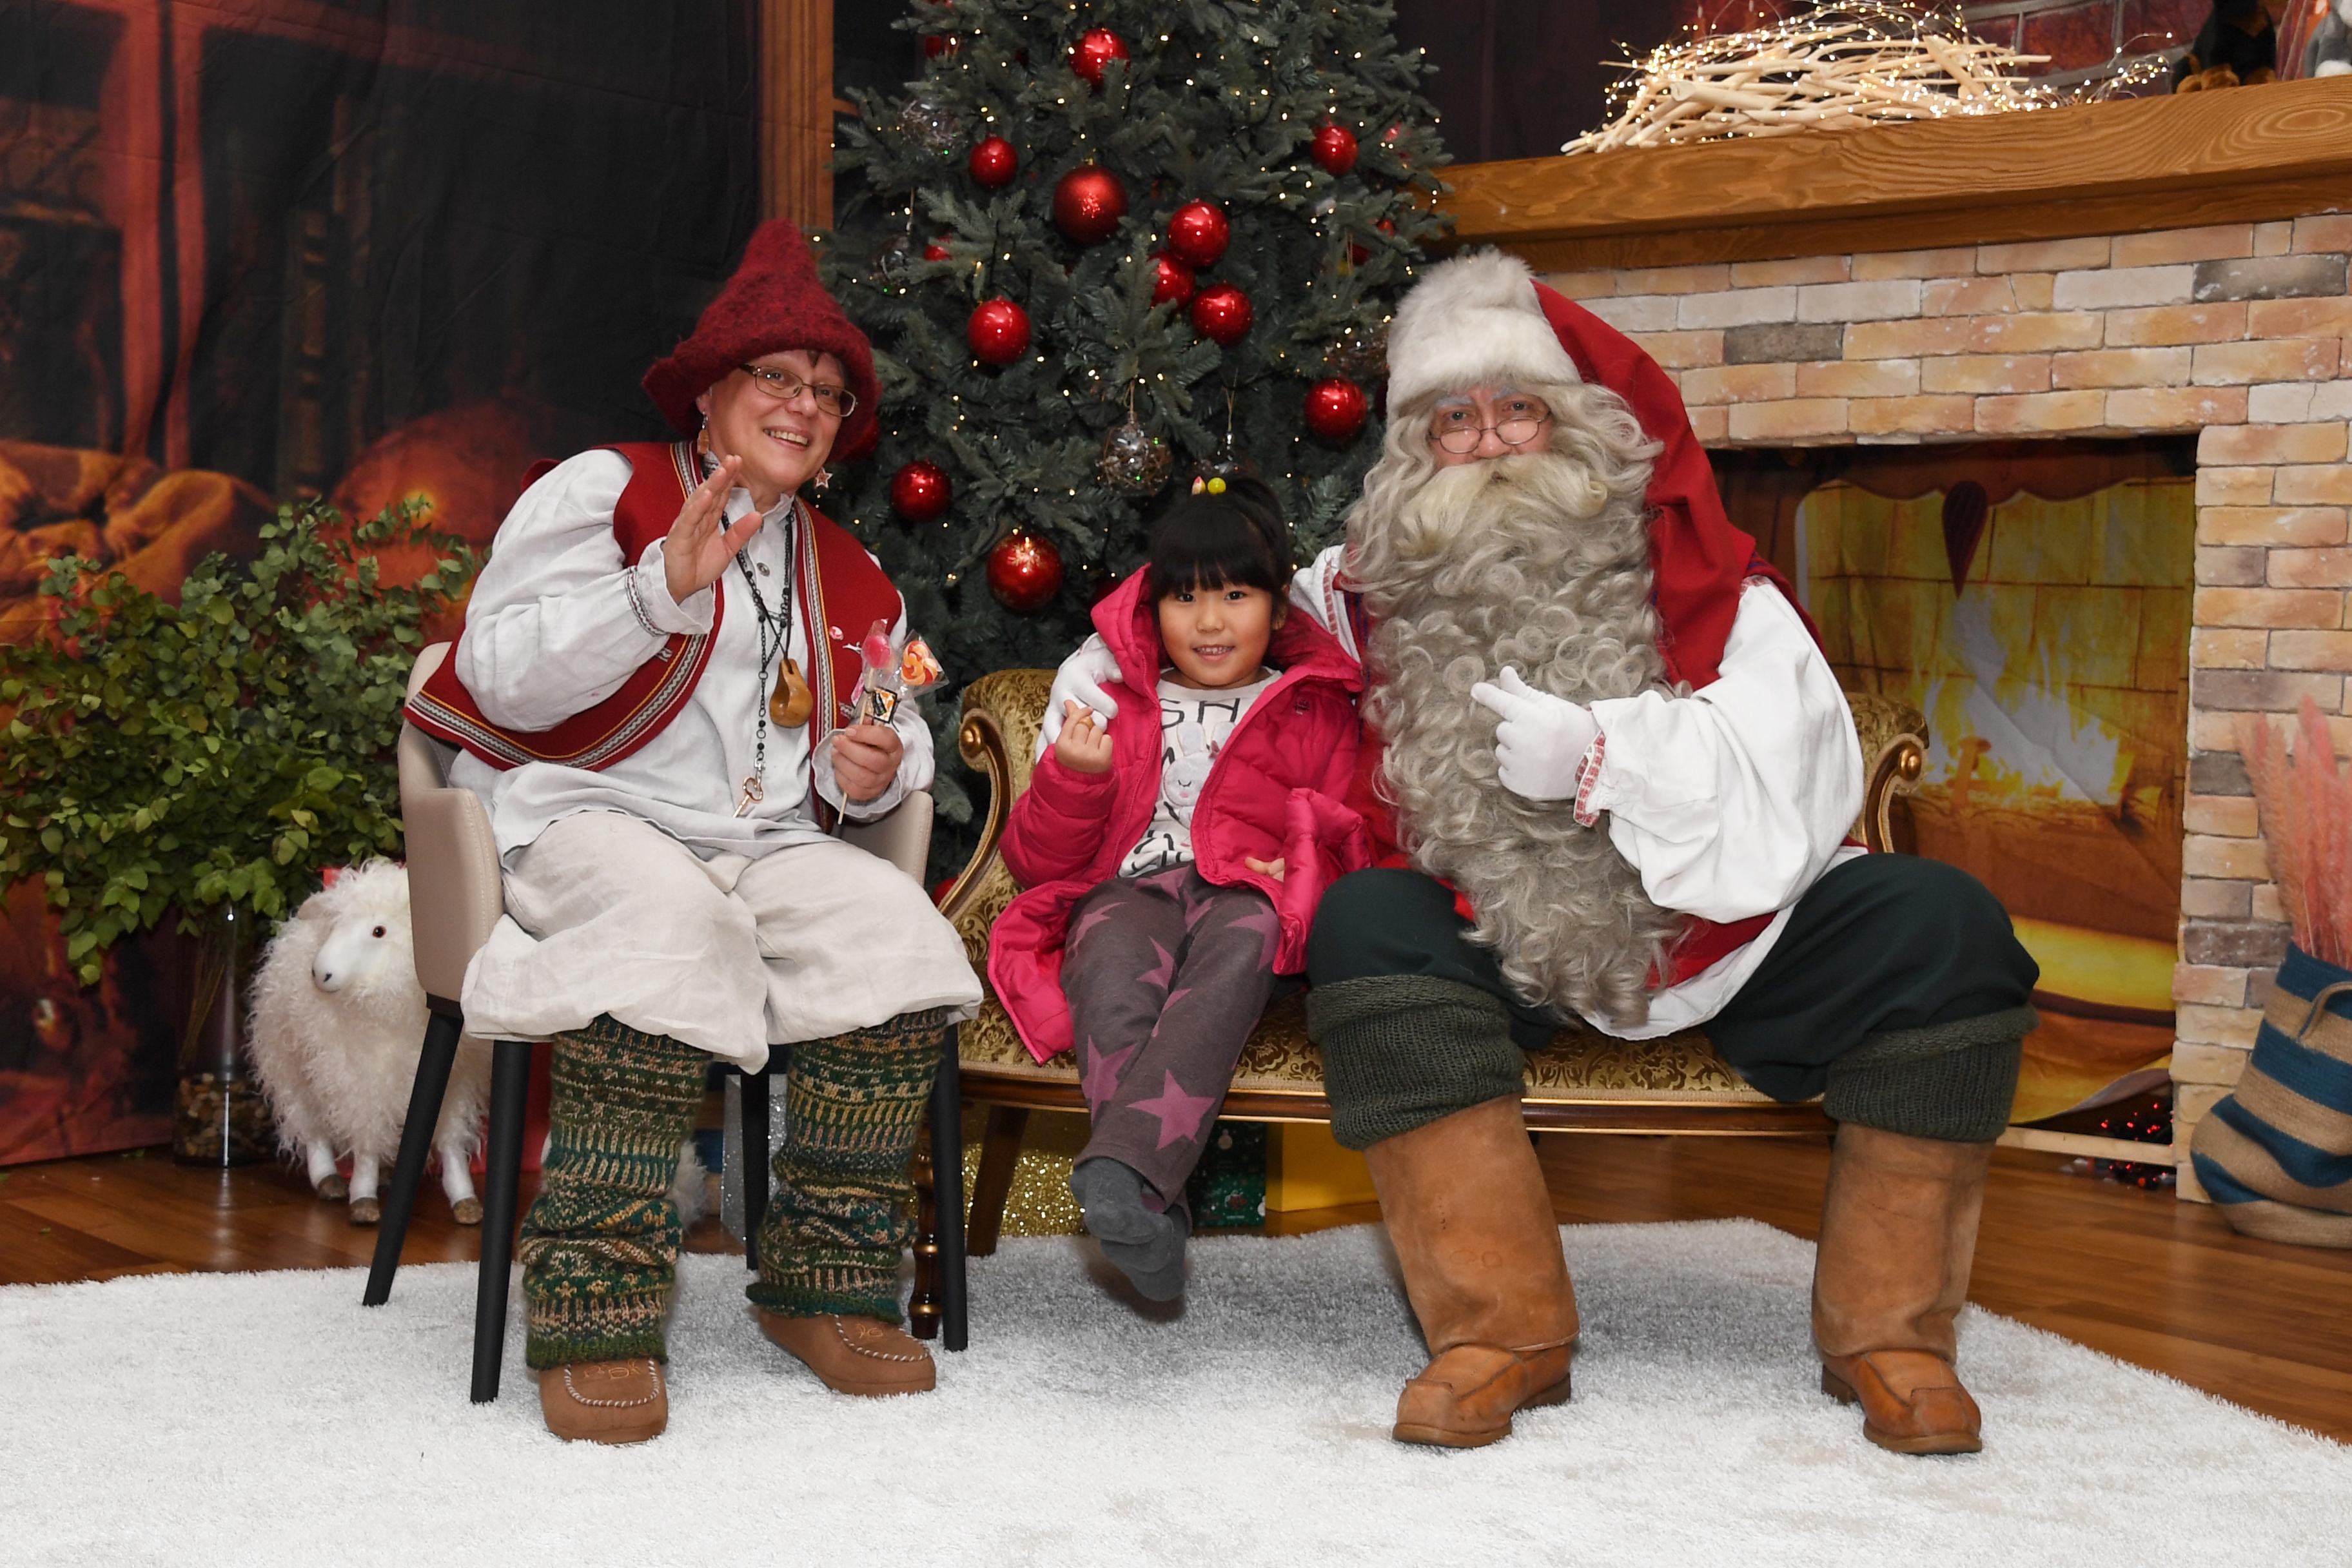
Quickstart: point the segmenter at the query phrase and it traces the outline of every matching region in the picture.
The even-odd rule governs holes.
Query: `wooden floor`
[[[2352,1255],[2252,1241],[2231,1232],[2213,1209],[2070,1173],[2058,1157],[2003,1150],[1998,1156],[1985,1212],[1971,1300],[1981,1305],[2339,1440],[2352,1441],[2352,1337],[2343,1333]],[[0,1283],[47,1283],[163,1272],[346,1267],[367,1262],[375,1233],[348,1225],[339,1205],[318,1202],[293,1173],[269,1167],[223,1173],[176,1168],[162,1152],[51,1163],[0,1172]],[[1565,1223],[1751,1217],[1812,1238],[1828,1156],[1825,1142],[1750,1139],[1546,1136],[1540,1147],[1558,1212]],[[470,1259],[477,1233],[453,1225],[436,1189],[423,1197],[405,1256],[412,1261]],[[1368,1207],[1280,1216],[1284,1232],[1375,1219]],[[732,1246],[709,1220],[688,1238],[698,1251]]]

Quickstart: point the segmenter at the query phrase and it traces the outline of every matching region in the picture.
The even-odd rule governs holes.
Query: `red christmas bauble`
[[[1130,58],[1129,48],[1117,34],[1107,28],[1093,28],[1083,34],[1070,50],[1068,58],[1072,70],[1097,89],[1102,83],[1106,68],[1113,61],[1124,61]]]
[[[1351,263],[1360,266],[1370,258],[1371,252],[1370,248],[1359,241],[1350,241]],[[1381,234],[1393,235],[1395,231],[1394,224],[1389,220],[1381,219],[1375,226]]]
[[[1055,223],[1068,238],[1081,245],[1093,245],[1111,236],[1128,209],[1128,198],[1123,184],[1113,172],[1087,163],[1067,172],[1056,185],[1053,207]]]
[[[1359,155],[1359,140],[1349,130],[1335,123],[1327,123],[1317,132],[1311,142],[1311,155],[1317,163],[1334,177],[1345,176],[1355,165]]]
[[[971,151],[967,163],[972,178],[984,187],[996,188],[1008,184],[1018,171],[1018,155],[1012,144],[1002,137],[992,135],[978,142]]]
[[[1220,206],[1204,200],[1196,200],[1180,206],[1169,220],[1169,248],[1176,258],[1195,268],[1212,268],[1223,255],[1230,242],[1230,223]]]
[[[992,595],[1006,607],[1019,613],[1034,613],[1051,601],[1061,586],[1064,574],[1060,552],[1050,542],[1016,531],[999,542],[991,552],[987,565],[987,579]]]
[[[951,501],[951,486],[947,473],[937,465],[926,460],[914,460],[903,466],[893,478],[890,489],[891,504],[903,519],[918,523],[934,522],[946,512]]]
[[[1025,310],[1010,299],[999,298],[982,302],[973,310],[968,322],[967,340],[973,354],[987,363],[1002,366],[1017,360],[1029,347],[1032,337],[1032,325]]]
[[[950,259],[950,254],[946,240],[942,238],[934,240],[926,245],[922,254],[924,261],[936,262]]]
[[[1351,441],[1362,429],[1370,408],[1367,394],[1353,381],[1344,378],[1330,378],[1315,384],[1307,394],[1304,415],[1307,426],[1317,437],[1338,445]]]
[[[1171,257],[1160,255],[1155,258],[1156,278],[1151,299],[1154,305],[1172,301],[1181,304],[1191,300],[1195,288],[1195,279],[1192,269]]]
[[[1192,303],[1191,317],[1195,331],[1226,347],[1234,344],[1248,331],[1255,315],[1247,294],[1232,284],[1218,284],[1202,291]]]
[[[928,58],[936,58],[942,55],[955,53],[960,49],[960,41],[953,35],[940,34],[932,34],[924,36],[922,46],[923,54]]]

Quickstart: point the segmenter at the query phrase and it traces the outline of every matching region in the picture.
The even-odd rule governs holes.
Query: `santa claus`
[[[1568,1399],[1579,1320],[1554,1215],[1520,1112],[1523,1059],[1569,1014],[1614,1036],[1640,1039],[1700,1025],[1734,1068],[1776,1100],[1822,1099],[1838,1125],[1816,1266],[1811,1321],[1826,1393],[1863,1407],[1866,1437],[1896,1452],[1941,1455],[1979,1449],[1980,1415],[1953,1366],[1990,1146],[2006,1121],[2038,973],[1997,901],[1968,875],[1937,862],[1865,852],[1847,838],[1864,794],[1864,763],[1844,696],[1790,587],[1727,519],[1675,386],[1636,345],[1493,251],[1433,267],[1401,305],[1391,333],[1387,432],[1345,540],[1297,575],[1291,596],[1367,666],[1365,761],[1356,797],[1385,854],[1328,890],[1309,945],[1308,1030],[1322,1049],[1336,1136],[1366,1152],[1432,1362],[1402,1391],[1393,1434],[1401,1441],[1472,1447],[1507,1436],[1515,1410]],[[1061,672],[1055,693],[1093,705],[1096,662],[1083,649]]]

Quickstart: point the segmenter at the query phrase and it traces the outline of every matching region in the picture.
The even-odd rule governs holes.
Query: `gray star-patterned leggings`
[[[1231,1079],[1235,1064],[1272,991],[1280,923],[1271,902],[1257,889],[1211,885],[1189,864],[1144,877],[1111,879],[1085,896],[1073,909],[1062,976],[1092,1121],[1091,1137],[1077,1159],[1108,1157],[1137,1171],[1168,1209],[1183,1207],[1183,1191]]]

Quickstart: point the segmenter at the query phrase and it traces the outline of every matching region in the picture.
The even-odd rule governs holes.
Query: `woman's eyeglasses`
[[[746,363],[738,367],[751,376],[765,395],[781,403],[791,404],[804,390],[810,394],[819,409],[838,417],[847,417],[857,405],[855,395],[844,387],[804,381],[789,371]]]

